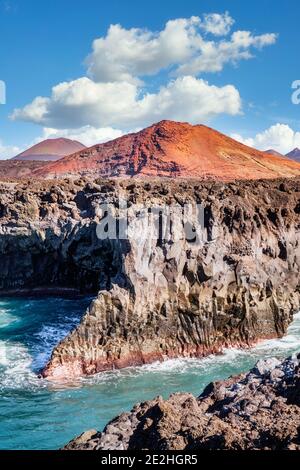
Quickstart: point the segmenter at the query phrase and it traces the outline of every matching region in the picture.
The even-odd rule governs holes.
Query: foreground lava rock
[[[152,450],[156,451],[177,450],[186,450],[190,451],[222,449],[235,450],[300,450],[300,355],[296,358],[289,358],[281,362],[275,358],[261,361],[248,373],[223,381],[210,384],[198,398],[190,394],[174,394],[167,401],[160,397],[154,400],[136,405],[130,413],[124,413],[109,423],[101,434],[92,430],[67,444],[65,450]]]

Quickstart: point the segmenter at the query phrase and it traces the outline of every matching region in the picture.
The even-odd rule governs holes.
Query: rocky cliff
[[[68,444],[64,450],[147,450],[156,451],[179,450],[193,451],[208,450],[300,450],[300,354],[297,358],[290,358],[281,362],[276,359],[261,360],[249,373],[220,382],[210,384],[198,398],[190,394],[174,394],[167,401],[160,397],[150,401],[136,405],[130,413],[124,413],[108,424],[102,433],[93,430],[85,433]]]
[[[45,377],[54,378],[94,373],[109,369],[141,364],[170,357],[183,356],[200,356],[221,350],[225,346],[234,345],[247,346],[260,339],[281,336],[285,333],[295,311],[299,310],[299,266],[300,180],[241,182],[227,184],[180,180],[176,181],[156,180],[146,181],[98,180],[91,182],[81,179],[76,181],[3,183],[0,188],[0,251],[1,255],[0,278],[0,293],[72,289],[84,293],[95,293],[96,297],[78,327],[56,347],[44,372]],[[204,211],[202,238],[197,244],[191,239],[176,237],[182,228],[180,217],[173,220],[170,228],[174,239],[143,237],[140,225],[136,226],[128,240],[100,240],[97,235],[97,227],[104,215],[101,203],[110,203],[119,222],[122,218],[119,197],[128,201],[130,222],[135,221],[142,208],[165,205],[182,209],[185,204],[199,203]],[[196,214],[189,215],[189,227],[197,226]]]

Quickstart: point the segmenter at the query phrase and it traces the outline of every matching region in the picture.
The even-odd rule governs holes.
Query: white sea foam
[[[0,366],[4,366],[6,367],[9,363],[7,355],[7,349],[6,342],[2,341],[0,341]]]
[[[34,358],[33,365],[35,369],[41,369],[46,363],[49,359],[51,355],[53,349],[62,339],[66,337],[71,330],[75,327],[78,322],[78,318],[70,317],[64,317],[64,323],[56,325],[43,325],[39,331],[34,335],[38,339],[38,343],[36,349],[36,353]]]
[[[38,379],[31,369],[32,359],[26,347],[20,343],[5,341],[0,341],[0,389],[21,389],[31,387],[38,383]]]
[[[210,356],[200,359],[190,359],[186,358],[170,359],[163,362],[157,362],[139,367],[132,367],[125,369],[106,372],[81,380],[82,385],[108,384],[115,384],[127,378],[137,378],[150,374],[159,375],[167,377],[178,376],[186,374],[190,376],[196,375],[205,378],[213,379],[215,374],[217,379],[221,371],[225,371],[229,368],[241,373],[243,365],[247,369],[259,359],[273,356],[284,357],[296,352],[300,351],[300,313],[294,316],[294,321],[290,327],[287,334],[284,338],[264,341],[252,348],[246,349],[231,348],[225,349],[223,354]],[[43,367],[48,360],[54,346],[70,332],[70,322],[74,327],[76,323],[76,318],[64,318],[64,323],[56,326],[44,324],[36,335],[38,341],[35,347],[34,354],[30,353],[26,346],[18,342],[0,341],[0,389],[45,387],[47,382],[38,378],[33,371]],[[78,387],[78,381],[73,385]],[[13,316],[10,321],[14,321]]]
[[[4,308],[0,308],[0,328],[4,328],[17,321],[18,321],[18,318],[13,315],[9,309]]]
[[[0,390],[39,387],[44,387],[47,382],[38,378],[36,372],[43,368],[49,359],[53,349],[76,325],[79,320],[79,315],[66,315],[64,310],[57,315],[56,324],[48,323],[41,325],[39,330],[32,334],[24,332],[24,343],[19,340],[22,323],[20,323],[20,331],[9,328],[16,322],[22,322],[22,317],[27,318],[27,315],[32,315],[32,303],[28,302],[17,306],[22,310],[17,313],[15,308],[11,308],[10,302],[4,301],[0,301]],[[56,299],[55,308],[60,299]]]

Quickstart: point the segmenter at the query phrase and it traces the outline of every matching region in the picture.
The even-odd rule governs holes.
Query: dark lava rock
[[[157,451],[174,450],[210,450],[217,449],[240,450],[300,450],[300,355],[296,357],[291,357],[281,362],[275,359],[260,360],[250,372],[227,380],[210,384],[198,398],[186,393],[175,393],[167,401],[160,397],[150,401],[136,405],[130,413],[124,413],[109,423],[101,434],[91,430],[66,445],[65,450],[153,450]]]

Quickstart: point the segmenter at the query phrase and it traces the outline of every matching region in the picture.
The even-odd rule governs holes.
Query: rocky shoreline
[[[193,180],[116,180],[101,179],[93,181],[81,177],[77,180],[8,182],[0,184],[0,293],[67,290],[96,296],[77,329],[72,332],[54,349],[51,360],[43,372],[44,376],[53,379],[92,374],[106,370],[182,356],[189,357],[217,353],[227,346],[248,346],[262,339],[283,336],[300,304],[299,285],[300,248],[299,243],[300,211],[300,179],[247,181],[227,183]],[[136,237],[129,240],[99,240],[96,232],[102,213],[99,209],[102,203],[109,203],[114,207],[116,219],[120,220],[118,203],[120,196],[128,202],[130,220],[134,220],[141,207],[168,205],[201,204],[204,210],[204,226],[205,240],[199,245],[182,238],[174,242]],[[172,228],[175,235],[180,229],[180,223],[176,220]],[[191,215],[191,226],[198,222]]]
[[[161,397],[136,405],[131,412],[122,414],[110,422],[102,432],[88,431],[69,443],[63,450],[146,450],[157,451],[180,450],[190,451],[211,450],[300,450],[300,355],[281,361],[274,359],[260,360],[250,372],[222,381],[209,384],[198,398],[188,393],[175,393],[165,400]]]

